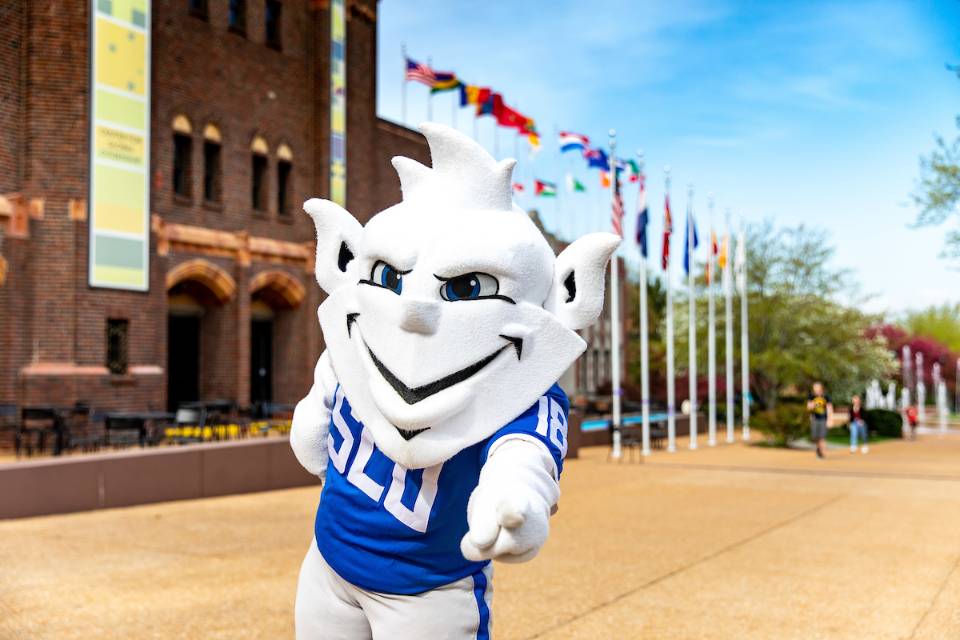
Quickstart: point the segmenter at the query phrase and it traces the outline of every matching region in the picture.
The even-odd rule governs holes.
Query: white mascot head
[[[512,202],[512,159],[497,162],[479,144],[450,127],[429,123],[419,127],[429,143],[433,168],[400,156],[391,160],[400,177],[403,200],[361,225],[346,210],[329,201],[310,199],[303,208],[315,221],[317,234],[316,279],[329,296],[318,312],[332,366],[357,418],[370,429],[378,448],[408,469],[433,466],[487,437],[529,408],[563,373],[586,348],[576,331],[593,323],[602,309],[606,263],[620,241],[614,234],[594,233],[579,239],[555,257],[545,238],[522,209]]]

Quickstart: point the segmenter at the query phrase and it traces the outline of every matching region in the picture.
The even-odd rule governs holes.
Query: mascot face
[[[442,463],[464,448],[487,437],[531,406],[585,349],[585,343],[574,331],[593,323],[602,308],[605,265],[620,239],[612,234],[591,234],[570,245],[558,259],[529,217],[511,201],[513,159],[497,163],[481,146],[454,129],[427,123],[420,127],[430,145],[433,169],[403,157],[392,160],[401,180],[404,201],[374,216],[364,228],[342,208],[330,202],[312,199],[303,205],[317,227],[316,277],[329,296],[318,312],[332,366],[356,416],[370,429],[377,446],[395,461],[411,469]]]

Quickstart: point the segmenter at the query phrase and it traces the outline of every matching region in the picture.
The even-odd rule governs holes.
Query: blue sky
[[[534,177],[561,182],[569,170],[588,186],[587,194],[564,194],[555,202],[519,197],[522,207],[539,206],[548,225],[568,236],[609,228],[609,191],[599,189],[598,176],[571,154],[557,153],[555,130],[574,130],[606,144],[608,129],[616,128],[620,151],[645,150],[652,220],[651,238],[659,238],[662,223],[663,167],[670,164],[673,180],[671,196],[675,216],[685,208],[687,183],[695,184],[694,207],[702,227],[708,224],[706,193],[715,193],[717,225],[729,206],[735,225],[769,218],[779,225],[803,224],[828,230],[837,249],[835,265],[853,269],[861,286],[850,298],[872,293],[867,310],[892,312],[960,299],[960,273],[939,257],[943,228],[911,229],[915,213],[908,197],[918,177],[918,156],[932,148],[936,132],[954,136],[954,116],[960,112],[960,80],[944,69],[945,62],[960,62],[960,2],[725,2],[721,0],[679,0],[668,3],[543,1],[511,2],[428,0],[386,0],[379,5],[378,112],[387,119],[401,120],[402,43],[412,58],[432,61],[435,69],[455,71],[463,81],[494,88],[513,106],[536,120],[545,141],[541,152],[531,160],[526,142],[515,144],[513,133],[500,129],[498,148],[501,158],[519,153],[518,178],[529,184]],[[411,83],[407,89],[407,124],[426,120],[427,87]],[[434,97],[433,120],[452,123],[454,93]],[[495,151],[493,119],[482,118],[478,138],[490,151]],[[635,189],[628,190],[627,238],[633,238]],[[457,109],[456,125],[472,134],[473,115]],[[636,245],[628,241],[621,250],[626,257],[636,256]],[[653,241],[650,253],[658,260],[659,244]]]

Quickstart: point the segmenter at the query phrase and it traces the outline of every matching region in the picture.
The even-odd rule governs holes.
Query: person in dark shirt
[[[860,449],[861,453],[865,454],[869,451],[868,442],[868,431],[864,416],[864,410],[861,403],[861,399],[859,395],[853,395],[851,401],[849,425],[850,433],[850,453],[857,453],[858,436],[862,444]]]
[[[828,424],[832,421],[833,407],[831,397],[824,392],[823,384],[819,381],[812,384],[812,391],[808,397],[807,408],[810,414],[811,426],[811,439],[816,445],[816,454],[818,458],[824,458],[826,433]]]

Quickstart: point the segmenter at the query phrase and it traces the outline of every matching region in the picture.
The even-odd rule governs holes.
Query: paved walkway
[[[566,466],[560,512],[554,517],[552,538],[538,559],[526,565],[496,566],[494,621],[497,638],[960,638],[960,436],[927,436],[918,442],[881,442],[866,456],[833,449],[825,462],[810,453],[734,445],[696,451],[656,452],[645,464],[607,463],[606,450],[592,449]],[[0,522],[0,638],[290,638],[297,568],[310,537],[315,488],[14,521]]]

